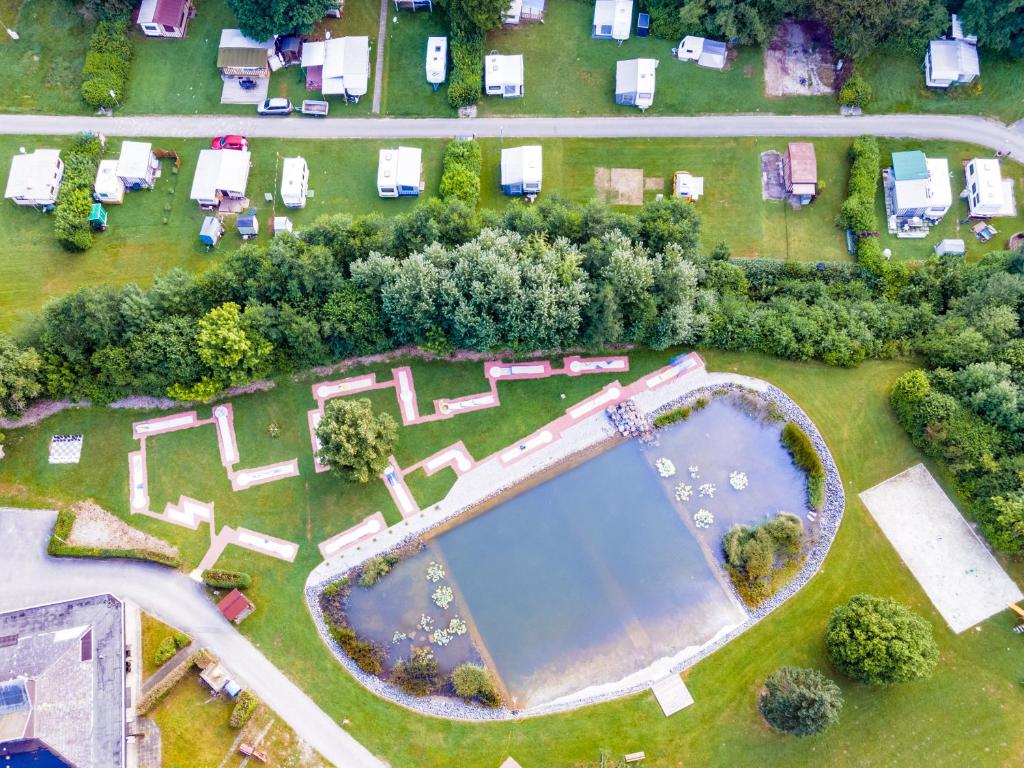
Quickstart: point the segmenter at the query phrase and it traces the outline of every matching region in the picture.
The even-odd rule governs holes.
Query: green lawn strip
[[[159,668],[154,661],[156,649],[164,639],[179,634],[178,630],[164,623],[148,613],[141,612],[142,634],[142,650],[143,680],[147,679]]]
[[[424,509],[443,500],[458,478],[454,470],[450,467],[446,467],[427,477],[424,469],[419,469],[405,476],[405,482],[420,508]]]
[[[447,37],[449,33],[444,15],[440,12],[431,13],[402,10],[390,14],[387,29],[382,110],[384,115],[409,117],[428,116],[454,117],[457,111],[450,107],[447,98],[447,81],[435,92],[426,79],[425,67],[427,39],[432,36]]]

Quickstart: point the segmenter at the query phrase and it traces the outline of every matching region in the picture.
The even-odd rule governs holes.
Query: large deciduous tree
[[[321,447],[318,455],[321,462],[330,467],[331,471],[351,481],[366,483],[384,471],[397,442],[397,422],[387,413],[375,414],[370,399],[362,398],[354,400],[344,399],[334,400],[328,403],[316,432]]]
[[[907,52],[923,53],[923,47],[928,40],[941,34],[949,22],[948,12],[939,0],[842,0],[812,0],[812,15],[827,25],[833,33],[836,50],[842,54],[860,58],[883,46]]]
[[[929,676],[937,664],[939,653],[929,622],[894,600],[862,594],[853,596],[846,604],[835,608],[827,626],[825,638],[828,654],[835,667],[850,677],[865,683],[887,685],[909,681]]]
[[[787,666],[779,669],[767,679],[759,698],[759,708],[767,723],[777,730],[799,736],[811,735],[822,732],[837,722],[843,705],[843,701],[840,689],[833,681],[816,670]]]
[[[41,386],[39,379],[41,360],[35,349],[30,348],[26,349],[22,348],[6,335],[0,334],[0,417],[12,417],[21,414],[29,401],[40,394]]]
[[[337,0],[227,0],[229,6],[235,14],[241,31],[250,38],[260,41],[268,39],[275,35],[310,32],[315,24],[324,17],[328,10],[337,7]]]
[[[960,12],[965,33],[978,36],[980,45],[991,50],[1004,51],[1016,58],[1024,58],[1024,0],[966,0]]]

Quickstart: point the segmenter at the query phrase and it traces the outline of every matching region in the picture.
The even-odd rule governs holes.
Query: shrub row
[[[859,265],[879,276],[885,271],[885,264],[876,237],[877,220],[875,211],[880,163],[880,152],[877,140],[874,136],[861,136],[855,140],[850,152],[851,163],[847,197],[842,206],[840,216],[843,223],[853,231],[858,241],[857,254]]]
[[[173,669],[161,680],[140,698],[136,706],[136,713],[140,716],[144,715],[151,711],[193,668],[204,669],[213,660],[210,655],[205,649],[201,649],[192,655],[186,663],[181,664]]]
[[[208,586],[215,589],[232,589],[237,588],[244,589],[251,586],[251,577],[248,573],[216,569],[207,569],[202,572],[201,577],[204,583]]]
[[[378,644],[361,637],[349,626],[345,612],[345,605],[353,583],[346,578],[326,586],[320,594],[319,601],[324,620],[333,638],[350,658],[365,672],[369,674],[378,675],[383,671],[386,654],[384,649]]]
[[[812,442],[806,433],[797,425],[793,422],[788,422],[783,429],[781,438],[784,445],[792,456],[794,463],[806,473],[807,479],[808,501],[814,509],[821,510],[824,504],[825,471],[820,458]]]
[[[686,420],[691,414],[704,408],[708,403],[707,398],[701,397],[696,400],[692,405],[678,408],[658,415],[654,420],[654,426],[657,428],[665,427],[678,422]]]
[[[479,143],[474,140],[470,141],[456,140],[448,143],[443,159],[443,168],[439,188],[439,195],[443,200],[448,201],[453,199],[461,201],[471,208],[475,208],[479,201],[481,186],[482,153]]]
[[[254,713],[259,703],[258,698],[247,690],[243,690],[239,695],[237,699],[229,719],[229,725],[234,728],[239,729],[245,726]]]
[[[451,69],[448,81],[448,99],[451,106],[456,109],[477,103],[481,96],[483,87],[484,35],[479,31],[465,32],[453,30],[450,47],[451,61]]]
[[[71,147],[63,153],[64,172],[54,214],[54,232],[61,247],[69,251],[84,251],[92,246],[94,235],[88,221],[88,215],[93,204],[92,191],[101,152],[101,145],[98,137],[92,134],[81,134],[73,142]]]
[[[173,568],[179,567],[181,563],[179,558],[166,555],[162,553],[143,549],[115,549],[77,546],[67,543],[75,522],[75,514],[69,510],[61,510],[59,514],[49,541],[47,550],[49,555],[57,557],[83,557],[132,559],[153,562]]]
[[[131,60],[133,55],[133,46],[128,34],[128,25],[122,21],[100,21],[91,38],[83,69],[82,98],[92,108],[112,108],[123,102],[130,73]]]

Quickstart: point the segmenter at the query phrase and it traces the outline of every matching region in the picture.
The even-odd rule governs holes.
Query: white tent
[[[694,61],[700,66],[720,70],[724,69],[727,59],[727,47],[726,43],[695,36],[686,36],[674,51],[676,58],[682,61]]]
[[[524,64],[522,55],[501,55],[493,51],[485,59],[485,94],[490,95],[499,95],[505,98],[523,97],[524,92]]]
[[[368,36],[335,38],[324,42],[324,51],[321,93],[325,95],[343,95],[354,102],[367,93],[369,73],[369,45]]]
[[[422,152],[421,148],[399,147],[395,149],[380,149],[377,181],[378,195],[387,198],[418,196],[421,190],[422,168]]]
[[[543,170],[541,145],[528,145],[512,148],[503,149],[501,155],[501,184],[503,192],[508,195],[535,195],[541,191]]]
[[[633,9],[633,0],[596,0],[593,19],[592,36],[599,39],[612,39],[622,42],[629,38],[632,25]]]
[[[109,204],[118,204],[123,202],[125,194],[125,186],[117,172],[118,160],[107,159],[100,161],[94,184],[94,200]]]
[[[120,157],[117,162],[117,174],[128,189],[151,188],[154,184],[159,172],[159,162],[153,152],[151,142],[122,141]]]
[[[642,111],[653,105],[655,89],[655,73],[659,60],[646,58],[617,61],[616,74],[615,99],[617,104],[639,107]]]
[[[299,157],[285,158],[282,167],[281,197],[285,206],[291,208],[302,208],[306,205],[309,172],[307,163],[300,155]]]
[[[244,198],[250,169],[250,154],[247,150],[241,151],[236,150],[230,151],[206,149],[200,152],[191,190],[190,199],[196,200],[200,206],[216,207],[224,197],[237,199]]]
[[[63,175],[64,167],[60,157],[60,151],[55,149],[38,149],[30,154],[18,154],[13,158],[6,189],[5,198],[13,200],[18,205],[46,206],[53,205],[56,201]]]

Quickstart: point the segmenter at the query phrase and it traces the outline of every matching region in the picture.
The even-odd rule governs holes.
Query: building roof
[[[929,49],[931,79],[935,81],[958,80],[966,80],[980,75],[980,64],[976,45],[966,40],[957,40],[935,40],[930,42]]]
[[[217,604],[217,608],[228,621],[234,621],[242,614],[253,609],[253,604],[244,594],[237,589],[234,589]]]
[[[926,157],[922,150],[896,152],[892,153],[892,163],[893,173],[895,181],[923,180],[928,178],[928,171]]]
[[[238,150],[222,150],[204,149],[200,153],[197,163],[190,198],[196,200],[210,200],[215,198],[218,191],[244,191],[247,184],[250,167],[250,155],[248,151]]]
[[[181,23],[188,0],[143,0],[138,15],[138,23],[154,23],[169,26],[176,27]]]
[[[633,0],[596,0],[592,25],[596,28],[610,26],[612,39],[625,40],[629,38],[632,24]]]
[[[655,73],[658,63],[656,59],[634,59],[618,61],[616,68],[616,85],[615,94],[638,93],[648,93],[653,95],[655,91]]]
[[[525,183],[538,182],[542,181],[542,148],[538,145],[527,145],[518,147],[501,149],[501,184]]]
[[[792,184],[817,184],[817,176],[816,158],[814,144],[809,142],[793,142],[788,144],[787,152],[789,160],[789,166],[790,180]]]
[[[5,198],[21,197],[31,197],[49,186],[52,181],[54,168],[59,161],[60,151],[55,149],[36,149],[33,153],[15,155],[12,161],[5,194]]]
[[[123,191],[124,187],[117,172],[118,160],[106,159],[101,161],[98,166],[96,178],[94,184],[94,188],[97,194],[102,195],[112,195],[117,194]]]
[[[490,86],[497,85],[524,85],[524,71],[523,56],[519,54],[510,55],[490,54],[485,57],[485,83]]]
[[[123,611],[121,603],[109,594],[0,613],[0,762],[6,765],[5,756],[26,751],[49,751],[75,768],[121,768],[125,759],[125,684]]]
[[[346,93],[355,96],[367,94],[369,73],[369,41],[367,36],[350,36],[330,39],[324,42],[324,48],[321,92],[325,95]]]
[[[222,68],[228,67],[239,68],[258,68],[268,66],[268,57],[274,53],[274,37],[264,42],[255,41],[245,36],[237,29],[222,29],[218,52],[217,67]]]
[[[925,173],[923,178],[895,179],[894,188],[895,205],[897,210],[918,209],[948,209],[952,202],[952,195],[948,161],[944,158],[925,158]]]
[[[396,185],[407,187],[419,187],[422,167],[422,152],[421,148],[405,147],[399,147],[395,149],[382,149],[379,154],[378,175],[377,180],[378,188],[387,187],[392,187]]]
[[[152,157],[152,144],[148,142],[126,141],[122,142],[117,167],[119,176],[126,178],[144,178],[148,176]]]

